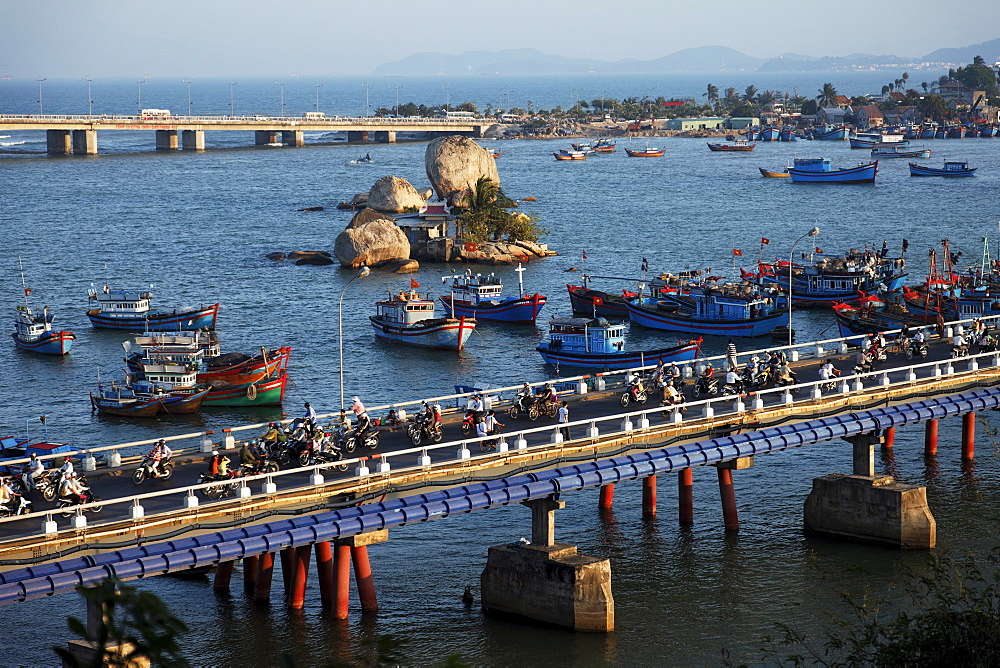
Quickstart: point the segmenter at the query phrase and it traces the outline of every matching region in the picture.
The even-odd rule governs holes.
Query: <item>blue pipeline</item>
[[[0,606],[68,592],[81,585],[94,585],[110,577],[133,579],[192,569],[297,546],[341,538],[593,487],[627,481],[754,455],[758,455],[874,431],[1000,407],[1000,388],[992,388],[754,431],[506,478],[312,515],[72,559],[0,573]]]

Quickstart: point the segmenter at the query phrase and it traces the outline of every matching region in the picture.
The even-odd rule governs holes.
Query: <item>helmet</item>
[[[219,454],[218,450],[213,450],[212,452],[212,456],[219,456]]]
[[[307,408],[310,407],[310,403],[309,402],[305,402],[303,406]]]
[[[157,445],[165,445],[166,443],[165,439],[160,439],[157,443]]]
[[[272,422],[268,424],[270,425],[268,426],[273,427],[277,427],[277,424],[274,422]]]
[[[359,402],[360,400],[358,396],[354,396],[352,399],[353,402]]]
[[[440,404],[435,404],[434,407],[435,410],[439,412],[442,410]]]
[[[36,459],[37,457],[37,453],[35,452],[31,452],[30,457],[32,459]]]

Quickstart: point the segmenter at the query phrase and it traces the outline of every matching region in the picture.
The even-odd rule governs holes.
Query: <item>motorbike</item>
[[[359,433],[357,428],[350,431],[345,435],[343,448],[346,452],[351,453],[355,451],[358,447],[366,447],[373,450],[379,446],[380,434],[375,422],[372,422],[371,426]]]
[[[443,437],[441,425],[435,421],[423,420],[414,420],[408,423],[407,430],[407,434],[411,442],[415,446],[419,446],[422,440],[437,443],[441,441]]]
[[[35,482],[36,488],[42,495],[45,500],[49,502],[55,501],[58,495],[58,491],[62,481],[62,476],[58,470],[46,470]]]
[[[626,407],[632,402],[643,404],[648,400],[648,392],[642,380],[639,379],[627,385],[625,390],[619,400],[623,408]]]
[[[480,450],[486,452],[495,449],[498,441],[497,439],[485,439],[480,442]],[[502,425],[497,422],[495,428],[489,432],[489,435],[497,435],[502,433]]]
[[[700,376],[695,383],[692,390],[694,398],[697,399],[702,396],[712,396],[718,393],[719,389],[719,381],[716,377],[708,378],[704,376]]]
[[[744,391],[744,385],[741,379],[737,378],[733,384],[727,383],[722,385],[721,392],[722,396],[735,395],[741,395]]]
[[[1000,346],[996,337],[990,335],[982,338],[977,345],[979,354],[980,353],[996,352]]]
[[[20,493],[15,493],[15,497],[7,504],[0,504],[0,517],[7,517],[23,515],[32,512],[32,503],[26,499]]]
[[[230,495],[240,484],[234,480],[240,477],[240,472],[237,468],[224,475],[219,474],[203,473],[199,475],[198,483],[203,484],[213,482],[219,483],[218,484],[201,489],[201,492],[209,499],[214,501]]]
[[[61,511],[63,517],[68,517],[74,513],[73,507],[79,505],[92,503],[99,504],[102,498],[96,496],[88,484],[84,474],[77,474],[77,479],[85,489],[79,496],[81,497],[79,500],[64,496],[59,496],[56,502],[56,509]],[[103,505],[96,505],[92,507],[86,508],[83,511],[90,511],[96,513],[101,512]]]
[[[153,459],[146,455],[143,458],[138,467],[132,474],[131,479],[134,485],[138,485],[147,479],[158,479],[169,480],[173,474],[174,464],[168,459],[162,462],[157,466]]]
[[[530,395],[523,394],[519,396],[508,410],[508,414],[512,419],[516,419],[522,415],[526,415],[532,422],[538,418],[539,413],[537,397]]]
[[[255,464],[242,466],[243,475],[255,475],[275,473],[280,470],[280,465],[273,457],[267,455],[259,457]]]
[[[905,356],[907,360],[912,360],[915,356],[922,359],[927,357],[929,350],[928,345],[922,341],[911,341],[905,351]]]
[[[463,435],[467,435],[476,431],[475,419],[475,411],[467,411],[465,416],[461,425],[461,431]]]
[[[951,349],[951,358],[957,358],[966,356],[970,353],[967,345],[964,346],[956,346]]]
[[[389,431],[395,431],[395,428],[404,424],[403,420],[400,420],[397,413],[394,409],[390,409],[384,417],[378,419],[389,428]]]

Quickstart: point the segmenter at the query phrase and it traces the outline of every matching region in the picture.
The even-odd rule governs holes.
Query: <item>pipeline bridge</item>
[[[571,419],[567,425],[508,420],[504,434],[483,439],[471,436],[413,447],[401,429],[383,430],[380,448],[348,460],[343,473],[334,462],[232,479],[230,497],[210,502],[200,497],[210,484],[195,483],[206,453],[216,447],[230,451],[261,432],[261,424],[170,437],[177,447],[174,478],[137,489],[128,481],[139,452],[153,440],[82,449],[78,452],[102,501],[60,512],[37,500],[31,515],[0,519],[0,606],[68,592],[113,577],[126,580],[215,567],[215,588],[228,590],[235,564],[241,563],[247,596],[269,602],[276,555],[280,556],[287,606],[302,608],[314,550],[321,600],[343,618],[348,616],[349,564],[353,562],[363,611],[378,610],[366,547],[389,539],[388,530],[521,502],[531,509],[531,542],[491,547],[482,579],[482,600],[486,611],[525,617],[583,631],[610,631],[614,626],[609,560],[577,554],[576,547],[555,541],[555,514],[577,490],[600,487],[600,507],[612,507],[615,484],[642,481],[643,514],[656,515],[657,476],[677,473],[679,522],[693,523],[693,469],[716,468],[725,530],[739,530],[733,475],[756,464],[758,455],[842,440],[842,462],[831,459],[831,474],[816,479],[805,505],[804,527],[809,533],[910,549],[934,547],[937,529],[923,487],[902,484],[875,472],[874,447],[892,448],[896,427],[924,424],[926,457],[936,457],[938,420],[961,417],[963,425],[961,459],[975,458],[975,413],[1000,408],[1000,351],[952,357],[951,336],[969,322],[954,322],[933,338],[929,357],[908,361],[897,351],[869,373],[852,373],[856,337],[769,348],[785,351],[798,374],[798,384],[735,396],[714,396],[676,406],[660,406],[656,399],[622,409],[624,371],[560,379],[559,396],[570,401]],[[446,417],[446,432],[456,433],[464,413],[462,401],[476,391],[500,414],[518,387],[463,391],[427,401],[456,403]],[[815,380],[818,365],[830,360],[844,372],[832,381]],[[718,357],[683,363],[684,375],[689,378]],[[95,470],[95,453],[108,452],[109,468]],[[391,406],[401,411],[419,406],[420,400]],[[741,362],[763,351],[740,353]]]
[[[481,138],[495,122],[490,119],[348,117],[312,117],[219,116],[129,115],[0,115],[0,131],[42,130],[46,132],[48,155],[92,155],[98,152],[97,131],[153,131],[156,150],[205,150],[205,131],[252,132],[255,145],[282,145],[298,147],[305,146],[305,132],[345,133],[348,141],[366,141],[372,138],[377,142],[393,143],[400,132],[422,133],[429,138],[445,134],[458,134]]]

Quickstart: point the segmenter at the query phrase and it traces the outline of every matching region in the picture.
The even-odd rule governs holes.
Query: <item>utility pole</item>
[[[183,83],[187,84],[187,114],[190,118],[191,114],[191,108],[192,104],[191,99],[191,86],[192,80],[182,80]]]
[[[369,92],[370,84],[364,83],[360,84],[365,88],[365,116],[367,117],[369,114]]]
[[[315,87],[316,94],[315,99],[315,110],[318,114],[319,110],[319,89],[325,85],[323,84],[316,84]]]
[[[92,80],[93,79],[89,78],[82,79],[88,83],[88,116],[93,116],[92,108],[93,102],[92,98],[91,87]]]

